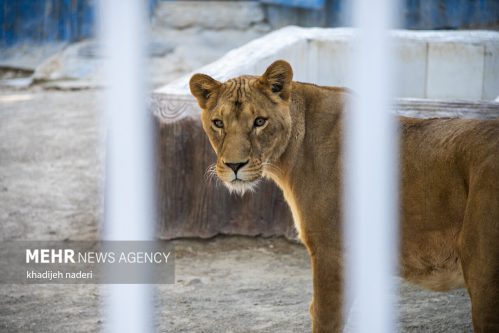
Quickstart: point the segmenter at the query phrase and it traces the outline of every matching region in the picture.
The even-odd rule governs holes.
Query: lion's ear
[[[283,100],[287,101],[290,97],[291,83],[293,77],[293,73],[291,65],[287,62],[283,60],[277,60],[270,65],[265,72],[262,77],[262,81],[267,85],[272,92],[279,95]]]
[[[191,78],[189,84],[190,90],[193,96],[196,98],[199,105],[202,109],[205,109],[208,101],[209,97],[216,93],[222,84],[218,81],[207,75],[203,74],[194,74]]]

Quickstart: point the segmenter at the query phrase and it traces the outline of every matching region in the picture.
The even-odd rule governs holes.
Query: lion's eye
[[[255,127],[260,127],[264,125],[266,123],[267,119],[260,117],[259,117],[255,119],[254,124]]]
[[[223,121],[219,119],[214,119],[213,122],[214,126],[218,128],[223,128],[224,126]]]

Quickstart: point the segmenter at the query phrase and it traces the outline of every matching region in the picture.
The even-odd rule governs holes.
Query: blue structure
[[[7,46],[24,41],[37,42],[70,41],[81,39],[90,36],[94,34],[95,11],[95,0],[0,0],[0,46]]]
[[[294,7],[310,9],[320,10],[324,7],[326,0],[261,0],[262,3],[272,4],[277,5],[281,5],[290,7]]]
[[[400,20],[401,28],[410,29],[465,29],[488,28],[499,29],[499,0],[400,0],[401,16]],[[261,2],[268,4],[267,17],[270,23],[275,27],[279,27],[290,24],[305,26],[320,26],[327,27],[348,26],[350,22],[348,11],[349,0],[261,0]]]
[[[32,42],[37,43],[59,41],[74,41],[95,35],[95,8],[98,0],[0,0],[0,47],[10,46],[20,42]],[[499,0],[400,0],[402,4],[402,16],[401,27],[411,29],[451,29],[474,28],[499,28]],[[347,10],[348,0],[258,0],[266,6],[267,21],[275,28],[291,24],[306,26],[332,27],[349,25]],[[143,0],[148,1],[152,14],[158,1],[166,0]]]
[[[405,0],[405,7],[403,21],[403,27],[410,29],[449,29],[472,28],[499,28],[499,0],[409,0]]]

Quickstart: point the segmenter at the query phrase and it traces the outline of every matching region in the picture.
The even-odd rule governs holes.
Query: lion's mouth
[[[235,193],[241,195],[248,191],[253,192],[259,182],[259,179],[249,180],[244,180],[239,178],[235,178],[229,182],[224,182],[227,188],[228,188],[231,193]]]

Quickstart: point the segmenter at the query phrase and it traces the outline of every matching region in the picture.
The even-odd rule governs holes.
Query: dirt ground
[[[102,171],[99,128],[100,112],[98,108],[101,92],[93,90],[66,92],[31,89],[22,91],[8,90],[0,91],[0,236],[2,240],[50,240],[72,239],[87,240],[98,238],[98,224],[102,215],[101,195]],[[176,240],[176,284],[155,286],[155,326],[158,332],[270,332],[275,333],[310,332],[308,305],[311,295],[311,280],[309,264],[305,248],[282,239],[270,239],[239,237],[218,237],[211,240]],[[106,322],[100,314],[99,305],[106,295],[106,286],[86,285],[0,285],[0,332],[95,332],[105,328]],[[427,292],[393,278],[400,287],[399,309],[400,332],[471,332],[470,305],[466,290],[458,290],[448,293]]]

